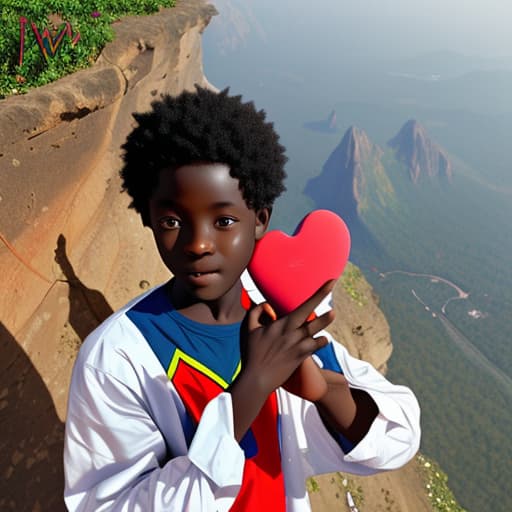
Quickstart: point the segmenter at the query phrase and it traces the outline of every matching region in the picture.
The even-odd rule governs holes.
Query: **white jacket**
[[[111,316],[86,339],[75,363],[69,396],[64,455],[66,505],[70,511],[128,511],[152,512],[175,511],[228,511],[241,485],[245,457],[234,437],[231,394],[223,392],[207,404],[189,448],[185,438],[183,425],[187,415],[183,403],[147,341],[126,313],[142,296]],[[410,460],[418,450],[420,438],[419,405],[409,388],[391,384],[369,364],[351,357],[343,346],[333,342],[334,354],[350,385],[367,391],[379,407],[379,413],[365,437],[346,455],[326,429],[314,405],[280,388],[277,393],[281,427],[281,456],[285,485],[287,510],[295,512],[311,510],[304,482],[309,476],[336,471],[367,475],[382,470],[398,468]]]

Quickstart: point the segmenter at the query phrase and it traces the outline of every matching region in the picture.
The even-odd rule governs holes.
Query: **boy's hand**
[[[323,285],[318,291],[303,304],[284,317],[274,320],[266,313],[264,304],[258,305],[246,315],[245,326],[242,330],[241,348],[242,354],[242,370],[229,389],[232,399],[235,437],[239,442],[250,427],[268,397],[275,389],[284,384],[303,362],[309,358],[313,352],[327,343],[327,339],[323,336],[313,339],[314,335],[329,325],[335,316],[331,310],[309,322],[308,316],[332,289],[336,281],[332,280]],[[307,367],[315,362],[311,360],[305,367],[308,380],[301,374],[297,377],[300,384],[296,389],[307,395],[312,388],[316,389],[319,381],[317,374],[310,382],[309,377],[315,374]]]
[[[247,314],[247,333],[243,349],[244,374],[251,375],[257,389],[262,391],[266,396],[278,387],[286,383],[287,389],[309,400],[317,399],[325,394],[327,385],[319,369],[310,357],[312,353],[326,344],[328,340],[323,336],[315,338],[312,337],[331,323],[335,314],[330,311],[308,322],[309,315],[333,288],[335,280],[326,283],[306,301],[289,314],[269,323],[263,303],[257,306]],[[293,378],[289,380],[293,373]]]
[[[307,400],[314,402],[319,400],[326,395],[328,389],[328,385],[321,370],[311,357],[307,357],[303,362],[283,385],[286,390]]]

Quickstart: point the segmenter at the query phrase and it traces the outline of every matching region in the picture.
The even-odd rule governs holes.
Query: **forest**
[[[512,443],[508,435],[512,402],[512,387],[478,365],[454,343],[439,317],[442,305],[458,293],[443,283],[421,277],[393,274],[383,279],[379,274],[396,270],[438,276],[450,280],[470,295],[466,298],[449,302],[446,307],[446,319],[500,371],[511,376],[508,362],[512,360],[512,344],[508,343],[511,308],[512,270],[508,263],[512,248],[507,222],[502,214],[504,197],[459,174],[452,183],[435,180],[415,186],[406,178],[407,171],[395,161],[389,151],[382,160],[394,187],[396,200],[385,206],[368,207],[363,214],[364,223],[383,246],[386,252],[371,253],[354,249],[353,256],[381,298],[381,306],[391,325],[394,352],[390,362],[389,378],[413,387],[422,405],[423,452],[437,460],[450,476],[449,484],[462,505],[471,510],[512,510],[512,499],[506,491],[511,477]],[[477,318],[467,313],[476,310],[483,315]]]

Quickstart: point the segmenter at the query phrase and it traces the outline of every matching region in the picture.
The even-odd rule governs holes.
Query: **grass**
[[[89,66],[94,62],[106,44],[114,38],[112,24],[122,16],[151,14],[157,12],[160,7],[173,7],[176,0],[30,0],[1,0],[0,15],[0,98],[15,94],[23,94],[31,88],[46,84],[75,71]],[[47,28],[50,36],[46,41],[48,58],[44,57],[31,24],[34,23],[44,43],[43,31]],[[65,33],[60,45],[53,45],[54,40],[66,27],[66,21],[70,24],[72,34]],[[20,25],[20,18],[27,19],[23,31]],[[79,38],[74,45],[71,41],[79,34]],[[21,52],[21,41],[24,36],[23,52]],[[20,66],[20,52],[23,56]]]
[[[365,295],[365,290],[361,288],[366,283],[359,268],[349,262],[342,275],[341,280],[342,286],[354,302],[355,302],[360,306],[366,305],[367,301]]]
[[[360,508],[364,503],[364,493],[362,487],[355,484],[354,480],[349,477],[351,476],[340,472],[336,472],[331,475],[329,484],[333,486],[337,492],[336,493],[336,498],[341,499],[344,504],[346,499],[345,497],[346,492],[350,492],[355,504]],[[315,477],[311,477],[306,480],[306,489],[309,494],[322,491],[319,484]]]
[[[419,454],[417,458],[423,473],[427,495],[430,500],[431,504],[436,512],[468,512],[458,504],[452,492],[448,486],[448,476],[442,471],[437,463],[423,455]]]

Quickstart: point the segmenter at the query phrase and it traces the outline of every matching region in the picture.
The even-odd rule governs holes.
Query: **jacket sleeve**
[[[188,451],[185,455],[173,456],[144,401],[144,397],[115,376],[86,364],[75,366],[70,391],[66,427],[64,457],[65,479],[65,502],[70,511],[174,511],[178,510],[203,511],[227,511],[235,499],[241,484],[244,462],[244,455],[234,437],[231,398],[227,393],[220,394],[206,406]],[[176,429],[182,430],[180,423],[176,420]]]
[[[299,467],[303,472],[300,478],[297,474],[292,480],[299,480],[317,474],[339,471],[366,475],[385,470],[395,469],[404,465],[413,457],[419,448],[420,438],[420,411],[418,403],[412,391],[404,386],[392,384],[370,364],[352,357],[342,345],[334,341],[329,333],[323,332],[330,340],[329,344],[313,357],[319,366],[342,372],[347,379],[351,387],[361,389],[370,394],[378,407],[379,412],[366,435],[358,444],[347,449],[327,431],[313,403],[302,400],[281,389],[280,402],[284,438],[290,441],[285,449],[289,451],[284,458],[292,466],[287,471],[294,474]]]

